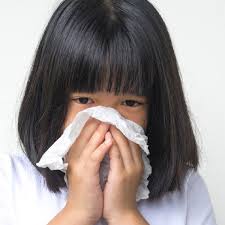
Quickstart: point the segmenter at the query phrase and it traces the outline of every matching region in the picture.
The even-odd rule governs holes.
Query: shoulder
[[[7,173],[9,174],[16,173],[23,168],[26,168],[30,166],[29,160],[28,159],[25,153],[21,151],[17,151],[19,152],[0,152],[0,171],[3,173]]]
[[[26,157],[22,151],[22,153],[8,152],[0,152],[0,224],[17,224],[15,221],[15,216],[17,211],[18,197],[22,196],[22,189],[28,194],[27,189],[25,190],[27,183],[25,182],[29,169],[28,159]]]
[[[192,193],[193,196],[199,192],[203,193],[208,194],[208,191],[207,186],[203,178],[200,174],[198,170],[190,169],[189,170],[186,176],[184,184],[184,187],[187,193],[188,194]]]
[[[172,192],[168,192],[156,200],[145,199],[139,202],[138,205],[140,211],[147,221],[151,224],[175,224],[198,225],[216,225],[213,208],[206,184],[204,180],[197,170],[190,168],[185,175],[182,185],[181,190],[176,190]]]
[[[214,211],[208,188],[205,181],[198,171],[196,170],[191,169],[189,173],[187,174],[186,179],[184,184],[186,199],[187,197],[187,223],[190,224],[207,224],[214,225],[216,224],[215,219]]]
[[[209,193],[208,188],[205,181],[198,171],[196,170],[191,169],[187,175],[184,184],[184,190],[186,194],[188,200],[188,204],[190,207],[191,203],[195,203],[195,207],[198,207],[198,205],[202,205],[203,206],[209,210],[211,210],[212,206],[210,197]]]
[[[13,178],[14,172],[16,172],[17,167],[18,163],[16,163],[16,161],[20,161],[20,157],[17,156],[19,155],[14,152],[15,153],[5,152],[0,152],[0,174],[1,178],[5,178],[6,180],[10,181],[14,180],[11,178]],[[17,159],[17,160],[15,159],[16,157]]]
[[[38,182],[42,182],[42,178],[39,172],[38,171],[32,164],[29,160],[26,154],[21,150],[20,151],[14,152],[0,152],[0,179],[5,181],[4,184],[12,187],[15,186],[18,188],[23,185],[23,188],[26,187],[26,184],[30,184]],[[33,181],[35,182],[30,182]]]
[[[46,186],[45,180],[36,168],[30,161],[26,154],[22,151],[20,152],[6,153],[0,152],[0,224],[46,224],[52,218],[65,206],[67,197],[67,192],[63,190],[62,194],[56,194],[49,191]],[[40,215],[37,219],[35,215]],[[33,218],[36,218],[34,222]]]
[[[20,150],[21,151],[5,152],[0,152],[0,158],[1,162],[0,167],[1,169],[5,168],[9,168],[4,166],[9,165],[7,166],[11,165],[12,166],[15,162],[18,166],[18,162],[20,164],[23,162],[27,161],[28,159],[25,153],[26,152],[24,152]]]

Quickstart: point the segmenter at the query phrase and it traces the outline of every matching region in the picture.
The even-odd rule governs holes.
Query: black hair
[[[60,188],[65,188],[64,173],[58,170],[53,171],[48,168],[40,168],[35,165],[44,153],[62,134],[62,127],[68,110],[69,94],[75,91],[92,93],[104,90],[120,94],[129,93],[142,96],[146,96],[149,101],[148,116],[148,123],[146,131],[149,140],[150,152],[149,160],[152,166],[152,173],[149,177],[149,199],[155,199],[170,191],[181,190],[182,181],[188,169],[192,168],[196,171],[199,164],[198,146],[195,138],[190,115],[183,91],[179,69],[169,33],[165,23],[156,8],[147,0],[63,0],[56,9],[47,24],[38,46],[28,79],[18,116],[18,131],[20,144],[31,162],[44,177],[49,190],[55,193],[60,192]]]

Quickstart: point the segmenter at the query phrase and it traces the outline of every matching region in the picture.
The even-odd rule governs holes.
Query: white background
[[[153,0],[152,2],[158,10],[167,24],[174,46],[181,72],[186,98],[192,112],[191,116],[197,137],[201,150],[201,162],[200,173],[203,177],[208,187],[214,208],[218,224],[225,224],[225,217],[224,213],[225,205],[225,134],[225,34],[225,0],[191,0],[187,1],[181,0],[163,0],[159,1]],[[18,151],[16,124],[18,112],[22,94],[24,90],[29,71],[39,39],[48,20],[59,1],[53,0],[16,0],[6,1],[0,0],[0,94],[0,102],[1,106],[0,115],[0,136],[1,142],[0,151]]]

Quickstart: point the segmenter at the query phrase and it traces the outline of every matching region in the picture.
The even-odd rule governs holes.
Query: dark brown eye
[[[88,97],[80,97],[72,100],[77,101],[78,101],[79,104],[87,104],[89,99]]]
[[[125,100],[126,104],[130,107],[135,107],[139,105],[141,105],[141,103],[134,100]],[[134,106],[135,104],[136,102],[136,106]]]

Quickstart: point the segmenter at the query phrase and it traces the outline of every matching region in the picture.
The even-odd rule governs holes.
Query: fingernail
[[[111,144],[112,141],[109,139],[105,141],[105,144],[108,144],[106,145]]]
[[[105,142],[106,144],[110,144],[112,141],[110,132],[107,132],[105,136]]]

